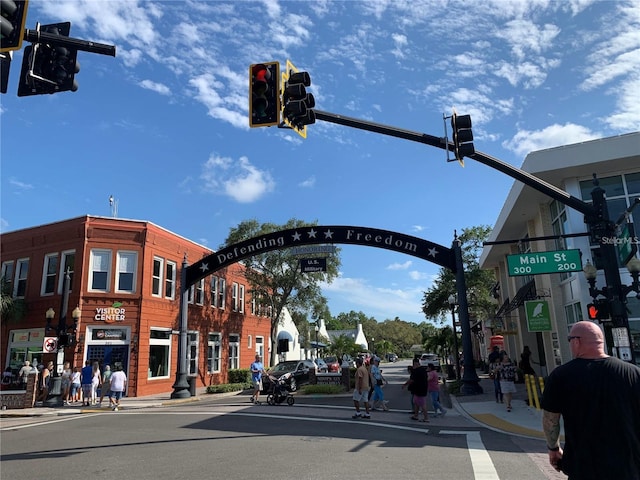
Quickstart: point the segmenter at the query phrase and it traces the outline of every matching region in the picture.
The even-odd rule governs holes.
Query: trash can
[[[196,383],[197,377],[193,376],[188,376],[187,379],[189,386],[189,390],[190,394],[192,397],[196,396]]]

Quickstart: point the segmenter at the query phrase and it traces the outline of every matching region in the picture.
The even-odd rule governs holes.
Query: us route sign
[[[580,252],[577,248],[572,250],[566,250],[542,252],[531,252],[507,256],[508,272],[508,276],[517,276],[542,274],[561,273],[577,271],[582,271],[582,266]]]

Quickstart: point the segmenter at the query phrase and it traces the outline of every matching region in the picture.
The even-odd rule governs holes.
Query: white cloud
[[[409,268],[412,264],[412,260],[409,260],[403,263],[393,263],[387,266],[387,270],[405,270]]]
[[[503,147],[510,150],[523,157],[532,151],[556,147],[590,140],[602,137],[602,133],[594,132],[585,127],[570,123],[563,125],[553,124],[541,130],[533,131],[522,130],[517,132],[515,136],[510,140],[502,143]]]
[[[24,191],[25,190],[30,190],[34,188],[35,187],[31,184],[25,183],[16,179],[17,178],[10,178],[9,180],[9,184],[15,187],[20,190]]]
[[[275,183],[269,172],[263,171],[251,164],[247,157],[241,157],[236,161],[230,158],[213,155],[203,164],[203,171],[200,177],[204,182],[204,189],[208,192],[225,195],[240,203],[250,203],[256,201],[268,193],[274,191]]]
[[[414,270],[409,272],[409,277],[413,280],[417,280],[415,281],[431,278],[431,275],[427,273]]]
[[[316,180],[315,176],[311,176],[298,184],[298,186],[302,187],[303,188],[311,188],[315,185],[316,181]]]
[[[139,84],[142,88],[147,89],[153,91],[162,95],[171,95],[171,90],[166,85],[149,80],[142,80]]]

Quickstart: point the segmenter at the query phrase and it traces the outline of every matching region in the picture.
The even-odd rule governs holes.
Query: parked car
[[[341,368],[341,363],[338,359],[337,357],[330,356],[324,358],[325,363],[326,363],[328,368],[328,372],[332,373],[336,373],[340,372]]]
[[[392,353],[387,353],[386,356],[387,361],[391,362],[395,362],[398,360],[398,356],[396,354]]]
[[[292,360],[278,363],[277,365],[268,370],[268,374],[278,378],[286,373],[291,372],[292,374],[287,383],[290,391],[296,391],[299,386],[307,384],[310,382],[309,373],[311,371],[317,371],[317,366],[312,360]]]
[[[439,357],[435,354],[431,353],[425,353],[421,355],[419,361],[421,366],[427,366],[432,363],[436,369],[439,373],[441,370],[441,366]]]
[[[316,358],[314,361],[318,373],[328,373],[329,369],[327,363],[321,358]]]

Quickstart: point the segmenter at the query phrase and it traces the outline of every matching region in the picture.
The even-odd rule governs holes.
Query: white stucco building
[[[510,191],[488,242],[505,242],[486,245],[480,259],[481,268],[494,269],[497,281],[496,296],[499,302],[497,316],[492,324],[485,325],[485,336],[496,334],[504,335],[505,349],[517,361],[526,344],[532,351],[533,366],[537,373],[545,375],[555,367],[570,360],[571,356],[566,337],[572,324],[577,321],[587,319],[587,305],[592,301],[583,271],[575,272],[521,276],[509,276],[507,255],[520,253],[580,249],[582,266],[589,262],[598,266],[598,245],[590,244],[589,236],[578,236],[543,240],[531,240],[540,237],[587,233],[584,215],[516,180]],[[611,220],[615,221],[640,193],[640,131],[628,134],[533,152],[524,159],[522,169],[586,202],[590,202],[594,172],[605,192]],[[549,308],[550,328],[538,333],[530,331],[525,312],[525,300],[547,300]],[[640,303],[634,291],[627,296],[631,335],[635,346],[636,359],[640,358]],[[620,265],[620,272],[623,285],[631,285],[632,279],[625,265]],[[603,271],[598,270],[597,288],[605,286]],[[640,206],[635,211],[635,218],[640,218]]]

